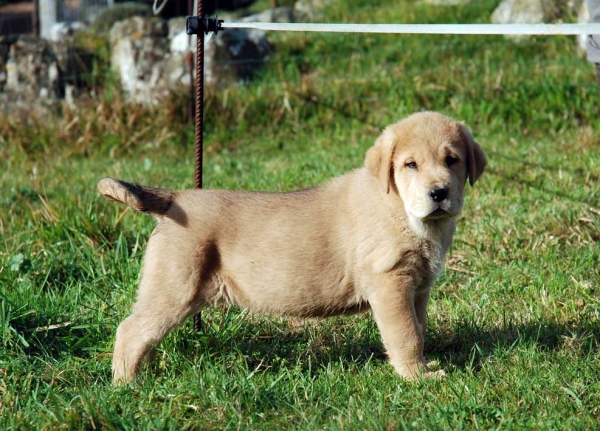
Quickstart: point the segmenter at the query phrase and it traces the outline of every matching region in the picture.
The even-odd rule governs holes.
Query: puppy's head
[[[472,186],[482,174],[486,164],[486,158],[481,148],[464,125],[440,114],[432,112],[421,112],[413,115],[397,123],[386,128],[366,155],[365,166],[379,181],[385,193],[397,193],[404,203],[405,209],[410,216],[423,221],[451,218],[459,214],[463,204],[464,185],[467,179]]]

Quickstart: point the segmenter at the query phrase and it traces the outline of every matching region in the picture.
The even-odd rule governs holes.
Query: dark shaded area
[[[572,337],[574,333],[592,336],[594,349],[598,349],[598,340],[600,340],[600,323],[587,321],[583,325],[580,321],[568,324],[542,320],[516,324],[508,322],[499,328],[479,328],[471,322],[463,322],[459,324],[449,333],[431,333],[431,339],[426,345],[426,355],[431,359],[440,359],[443,363],[448,363],[461,369],[472,366],[476,371],[482,362],[499,350],[504,350],[508,351],[520,346],[533,346],[542,351],[550,352],[559,350],[563,348],[565,339]]]
[[[367,331],[367,335],[357,339],[342,333],[319,331],[317,342],[309,333],[297,333],[293,335],[262,335],[258,331],[255,336],[249,337],[245,333],[243,337],[217,338],[202,333],[179,343],[185,355],[191,358],[198,354],[205,354],[210,357],[221,356],[226,352],[237,351],[244,356],[249,369],[266,369],[272,366],[280,367],[281,362],[295,364],[304,358],[303,368],[316,370],[336,362],[347,362],[359,365],[372,361],[387,362],[387,358],[380,340],[378,330]],[[437,360],[444,364],[461,369],[473,366],[476,370],[479,364],[502,349],[508,351],[516,347],[534,345],[540,350],[551,352],[563,348],[565,338],[571,338],[573,333],[591,335],[593,339],[593,348],[597,350],[600,337],[600,325],[591,323],[583,324],[563,324],[551,321],[536,321],[522,324],[507,323],[501,328],[479,328],[471,322],[462,322],[444,333],[429,331],[425,345],[425,359],[430,360]],[[198,337],[201,341],[198,347]]]

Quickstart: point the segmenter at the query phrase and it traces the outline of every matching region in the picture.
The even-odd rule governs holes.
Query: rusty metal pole
[[[195,84],[194,71],[195,67],[194,60],[194,55],[192,51],[191,42],[191,35],[189,38],[189,48],[185,56],[185,64],[188,70],[190,82],[189,83],[189,102],[187,114],[187,119],[190,123],[194,121],[195,113]],[[188,0],[188,16],[192,16],[194,14],[195,0]]]
[[[203,185],[203,111],[204,85],[204,31],[199,31],[197,35],[196,62],[196,85],[195,92],[196,96],[195,107],[195,187],[201,189]],[[202,329],[201,314],[199,311],[194,317],[194,330],[199,333]],[[201,20],[204,16],[203,5],[203,0],[197,0],[197,15]]]
[[[187,16],[186,27],[186,31],[188,35],[196,34],[197,38],[196,58],[195,101],[195,187],[201,189],[203,185],[202,173],[203,165],[203,109],[204,87],[204,36],[210,32],[217,33],[222,27],[223,20],[219,20],[216,16],[213,18],[204,17],[203,0],[197,0],[197,16]],[[200,331],[201,327],[200,312],[194,317],[194,327],[196,331]]]
[[[197,35],[196,64],[196,86],[195,91],[196,95],[195,110],[195,188],[202,188],[203,151],[203,109],[204,87],[204,32],[200,31]],[[197,9],[197,16],[203,19],[203,0],[198,0]]]

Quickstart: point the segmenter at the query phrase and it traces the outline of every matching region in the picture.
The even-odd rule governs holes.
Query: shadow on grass
[[[600,323],[594,322],[567,324],[559,323],[552,321],[533,321],[519,324],[506,324],[500,328],[479,328],[469,323],[463,323],[455,327],[452,333],[448,334],[438,333],[431,334],[431,338],[426,346],[426,354],[431,358],[439,359],[462,369],[469,367],[478,368],[484,359],[525,346],[530,346],[544,352],[550,352],[566,349],[587,352],[591,349],[598,349],[600,337]]]
[[[339,322],[330,324],[325,321],[312,325],[303,330],[287,331],[278,324],[270,323],[265,327],[246,321],[236,332],[212,333],[194,333],[189,321],[168,349],[177,349],[178,353],[190,359],[200,354],[215,358],[224,357],[234,352],[242,357],[249,370],[263,370],[275,365],[279,367],[282,363],[298,366],[304,371],[321,369],[333,363],[340,363],[357,366],[371,362],[386,363],[387,359],[375,325],[367,319],[355,322],[341,318]],[[453,327],[440,330],[429,330],[425,346],[425,357],[430,360],[437,360],[461,369],[470,368],[477,370],[488,357],[502,355],[520,347],[534,347],[538,350],[549,352],[565,349],[579,351],[585,354],[591,349],[599,349],[600,323],[590,321],[582,323],[564,324],[551,321],[533,321],[519,324],[507,323],[501,327],[481,328],[470,322],[456,323]],[[107,334],[107,328],[78,326],[25,334],[29,345],[17,349],[30,356],[60,357],[66,353],[85,358],[108,338],[113,338],[114,334]],[[355,325],[362,325],[362,331],[355,330]]]
[[[566,349],[579,351],[586,355],[590,349],[598,349],[600,337],[600,324],[590,322],[586,324],[565,324],[548,321],[537,321],[519,324],[507,324],[500,328],[479,328],[468,322],[459,324],[445,333],[433,330],[429,331],[425,345],[425,357],[429,360],[437,360],[461,369],[469,367],[477,369],[485,359],[522,347],[532,346],[541,351],[551,352]],[[324,323],[316,329],[317,335],[306,333],[291,334],[242,336],[206,343],[204,352],[210,356],[221,356],[233,350],[243,356],[249,369],[265,369],[272,364],[281,364],[282,360],[286,363],[299,365],[303,370],[324,368],[333,363],[345,363],[359,366],[371,362],[387,362],[387,357],[376,329],[357,338],[351,331],[341,337]],[[186,349],[193,349],[191,341],[188,345]]]
[[[359,336],[353,331],[340,330],[336,325],[329,325],[326,320],[303,330],[288,331],[284,324],[270,323],[266,329],[262,324],[255,325],[250,322],[236,334],[212,334],[188,332],[184,338],[177,341],[177,348],[183,355],[191,358],[201,354],[218,360],[233,355],[242,358],[249,370],[265,370],[272,366],[280,367],[282,363],[292,367],[299,367],[303,371],[311,370],[313,372],[332,363],[363,364],[373,361],[387,361],[377,330],[367,332]]]

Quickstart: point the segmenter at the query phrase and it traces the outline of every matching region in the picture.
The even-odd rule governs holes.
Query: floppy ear
[[[389,193],[392,174],[392,160],[395,144],[393,137],[393,134],[385,130],[375,142],[374,146],[367,151],[365,161],[365,166],[375,178],[377,178],[382,186],[385,193]]]
[[[471,186],[480,178],[487,164],[487,159],[480,145],[475,141],[470,132],[465,126],[461,125],[461,127],[467,146],[466,150],[467,154],[467,170],[469,182]]]

